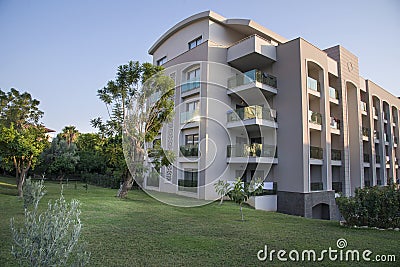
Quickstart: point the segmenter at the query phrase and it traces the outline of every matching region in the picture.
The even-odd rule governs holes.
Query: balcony
[[[198,122],[200,119],[200,111],[197,109],[195,110],[183,112],[180,113],[180,123],[183,124],[193,122]]]
[[[368,141],[369,139],[370,129],[365,127],[362,127],[362,137],[364,141]]]
[[[336,193],[343,192],[342,189],[342,182],[332,182],[332,188]]]
[[[198,155],[198,144],[192,144],[190,145],[184,145],[180,146],[180,152],[181,156],[188,157],[197,157]]]
[[[381,159],[380,155],[375,155],[375,161],[377,165],[380,165],[381,161]]]
[[[363,115],[367,115],[367,103],[362,101],[360,101],[360,104],[361,112]]]
[[[195,77],[195,78],[185,81],[181,86],[181,94],[183,95],[188,92],[193,90],[196,89],[200,88],[200,77]]]
[[[395,135],[393,138],[393,143],[394,147],[397,147],[398,145],[398,139]]]
[[[320,88],[320,83],[316,80],[310,77],[307,77],[307,89],[311,90],[312,91],[320,93],[321,89]]]
[[[387,112],[383,112],[383,119],[384,123],[387,123],[389,118],[389,113]]]
[[[380,140],[379,135],[379,131],[374,130],[374,137],[375,143],[379,143],[379,138]]]
[[[369,154],[365,154],[364,152],[363,157],[363,162],[366,163],[370,163],[370,155]]]
[[[340,125],[341,121],[338,119],[334,117],[329,118],[331,119],[330,124],[331,129],[331,133],[333,133],[339,135],[340,135]]]
[[[309,115],[310,128],[316,129],[317,130],[321,130],[322,128],[322,115],[320,113],[309,110],[308,117]]]
[[[277,78],[274,76],[256,69],[253,69],[242,74],[238,74],[234,76],[229,78],[227,82],[227,88],[228,86],[227,94],[239,93],[241,94],[250,94],[254,90],[258,88],[264,92],[271,94],[277,94]]]
[[[378,120],[378,113],[376,107],[374,107],[372,108],[373,118],[376,120]]]
[[[312,182],[311,181],[310,186],[311,191],[319,191],[323,190],[323,183],[321,182]]]
[[[245,107],[228,112],[227,117],[227,128],[233,128],[253,125],[257,125],[269,127],[276,128],[278,127],[276,121],[276,111],[271,109],[256,105]]]
[[[389,139],[386,133],[384,133],[384,139],[385,145],[389,145]]]
[[[332,149],[331,150],[331,160],[336,161],[341,161],[341,152],[340,150]]]
[[[264,64],[270,64],[276,61],[276,46],[272,45],[270,41],[263,38],[255,34],[243,39],[230,46],[227,51],[227,62],[231,64],[232,66],[246,68],[257,65],[261,67],[266,65]]]
[[[339,104],[339,93],[335,88],[331,87],[329,87],[329,95],[330,101],[336,104]]]
[[[178,191],[184,191],[193,193],[197,193],[198,183],[198,181],[196,180],[192,180],[178,179]]]
[[[310,163],[313,164],[322,165],[323,155],[323,149],[319,147],[311,146],[310,147]]]
[[[230,163],[272,163],[276,164],[278,162],[277,157],[276,151],[276,147],[272,145],[254,143],[252,144],[247,144],[227,145],[227,162]]]

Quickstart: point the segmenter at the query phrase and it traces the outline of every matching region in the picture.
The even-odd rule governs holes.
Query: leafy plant
[[[43,179],[39,182],[34,182],[29,178],[28,178],[23,188],[23,195],[24,209],[26,209],[33,205],[33,209],[37,209],[39,203],[42,197],[46,194],[45,187],[43,184]]]
[[[391,186],[379,187],[378,186],[372,187],[368,187],[361,189],[356,189],[354,197],[346,197],[342,196],[336,199],[340,211],[345,220],[347,225],[354,226],[366,226],[384,228],[393,228],[400,227],[400,191],[392,185]]]
[[[231,187],[229,183],[225,182],[226,181],[219,180],[218,182],[214,184],[214,187],[217,193],[220,197],[220,201],[219,205],[221,205],[223,202],[223,198],[228,194],[231,189]]]
[[[244,221],[243,210],[242,208],[244,203],[248,200],[250,196],[254,196],[260,194],[262,191],[262,179],[253,180],[249,183],[245,183],[238,177],[232,185],[225,181],[219,181],[215,186],[216,188],[221,189],[220,194],[225,188],[228,192],[224,195],[226,195],[233,201],[239,205],[240,209],[241,216],[241,220]]]
[[[82,226],[79,216],[81,212],[79,208],[81,204],[76,200],[72,200],[69,204],[65,200],[62,193],[59,199],[52,203],[49,200],[47,210],[42,213],[38,213],[38,204],[43,194],[43,184],[39,183],[31,182],[31,198],[34,204],[32,209],[25,209],[24,226],[18,230],[15,224],[14,218],[11,219],[11,230],[13,239],[12,254],[20,266],[84,266],[89,262],[90,255],[79,242]]]

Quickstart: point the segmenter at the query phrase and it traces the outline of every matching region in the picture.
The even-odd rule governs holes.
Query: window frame
[[[200,36],[196,38],[189,42],[188,43],[188,50],[194,49],[195,47],[199,46],[202,42],[202,35],[200,35]]]
[[[156,61],[156,65],[158,66],[161,66],[166,63],[167,56],[165,56],[161,58]]]

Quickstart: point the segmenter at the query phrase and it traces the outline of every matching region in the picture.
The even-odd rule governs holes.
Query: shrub
[[[400,191],[393,186],[377,187],[379,186],[372,187],[368,187],[361,189],[356,189],[354,197],[344,197],[342,196],[336,199],[340,211],[345,220],[347,225],[352,226],[365,226],[383,228],[400,228]]]
[[[33,205],[32,209],[25,209],[24,225],[21,229],[17,229],[14,222],[14,218],[11,219],[11,228],[13,240],[12,250],[11,252],[20,266],[83,266],[88,263],[90,255],[79,242],[82,225],[79,218],[81,212],[79,208],[80,204],[77,200],[73,200],[68,204],[62,194],[53,204],[49,201],[47,210],[42,213],[38,213],[38,204],[44,188],[42,183],[31,183],[32,187]]]
[[[46,193],[45,188],[43,184],[43,179],[39,182],[32,182],[31,178],[28,178],[24,186],[23,191],[23,195],[24,209],[25,209],[29,208],[32,204],[34,209],[37,209],[38,204],[41,199]]]

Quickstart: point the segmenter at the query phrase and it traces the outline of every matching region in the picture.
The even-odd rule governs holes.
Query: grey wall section
[[[326,219],[335,220],[340,220],[340,215],[336,203],[334,193],[333,191],[324,191],[308,193],[303,193],[287,192],[279,191],[277,195],[278,197],[278,206],[277,208],[278,212],[300,216],[308,218],[315,218],[320,219],[321,213],[313,214],[313,208],[321,204],[329,205],[329,218]]]
[[[278,191],[298,192],[300,190],[304,191],[305,187],[304,175],[305,171],[303,161],[303,122],[302,118],[303,114],[302,102],[298,99],[302,99],[300,63],[300,49],[299,38],[281,45],[277,47],[277,55],[278,61],[275,63],[274,70],[276,74],[278,83],[278,93],[275,99],[275,105],[280,108],[277,114],[279,127],[277,130],[277,146],[279,158],[279,163],[276,167],[277,171],[276,181],[278,182]]]

